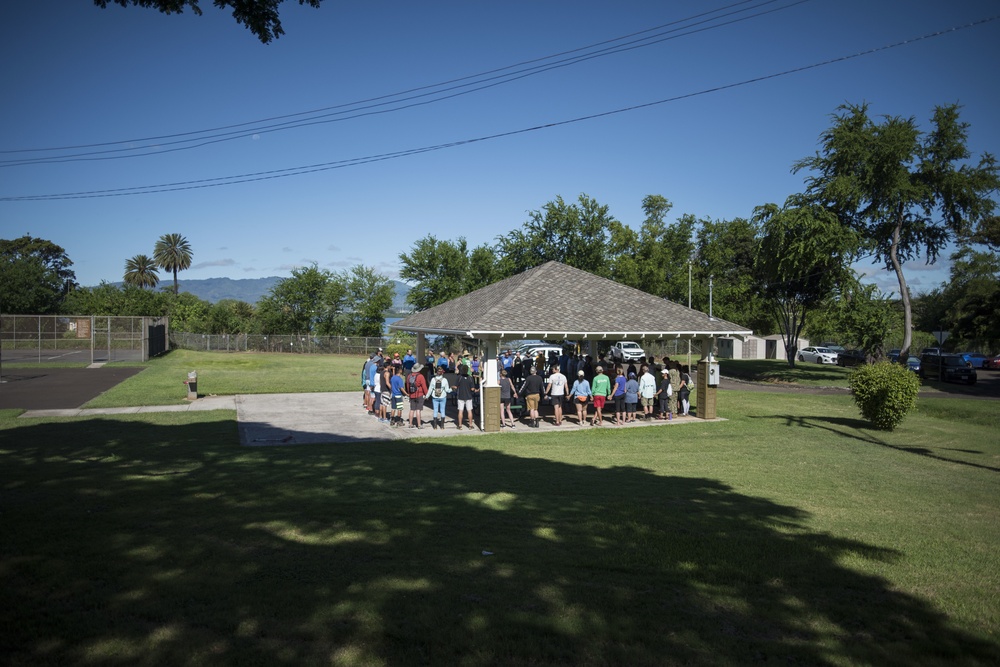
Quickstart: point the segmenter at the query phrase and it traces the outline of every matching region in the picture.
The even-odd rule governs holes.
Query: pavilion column
[[[719,379],[719,366],[714,355],[714,337],[706,337],[701,339],[702,347],[702,357],[697,364],[698,368],[696,387],[697,402],[696,407],[696,417],[703,419],[715,419],[717,415],[717,395]]]
[[[482,378],[480,396],[480,413],[482,422],[480,426],[484,432],[500,432],[501,414],[498,362],[497,358],[499,346],[497,340],[487,338],[484,342],[483,354],[481,365]]]

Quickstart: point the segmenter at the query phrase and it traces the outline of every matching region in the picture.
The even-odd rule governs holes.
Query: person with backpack
[[[452,390],[445,375],[446,365],[444,366],[437,366],[435,378],[431,380],[429,390],[432,401],[433,412],[432,419],[432,427],[435,429],[440,428],[444,429],[446,402],[448,395]]]
[[[422,374],[423,364],[416,363],[411,368],[410,372],[406,377],[406,393],[409,398],[409,427],[418,429],[422,428],[422,413],[428,388],[426,380]]]

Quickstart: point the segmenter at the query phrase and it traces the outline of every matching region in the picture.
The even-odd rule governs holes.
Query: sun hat
[[[412,367],[411,371],[414,373],[418,373],[422,371],[424,367],[421,363],[417,363],[412,366]]]

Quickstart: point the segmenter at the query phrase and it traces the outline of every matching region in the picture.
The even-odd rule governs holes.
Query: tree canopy
[[[808,195],[835,212],[842,221],[857,230],[867,242],[875,260],[896,274],[904,311],[903,357],[908,353],[912,338],[912,308],[902,263],[923,255],[932,264],[946,244],[953,240],[963,242],[995,232],[994,201],[989,197],[1000,185],[996,160],[985,152],[976,164],[970,163],[971,155],[967,147],[968,124],[960,121],[958,104],[935,107],[930,132],[922,133],[913,118],[885,117],[878,123],[868,117],[868,104],[841,106],[833,116],[833,126],[821,135],[821,149],[815,156],[798,161],[792,169],[814,172],[806,180]]]
[[[151,258],[143,254],[139,254],[127,260],[125,266],[125,271],[123,275],[123,280],[125,284],[132,285],[142,288],[155,288],[159,282],[159,277],[155,261]]]
[[[213,4],[220,9],[231,9],[232,15],[236,22],[247,27],[262,43],[267,44],[285,34],[279,19],[278,9],[285,0],[212,0]],[[112,3],[123,7],[134,6],[156,9],[165,14],[182,13],[186,7],[196,15],[202,15],[199,0],[93,0],[96,6],[105,8]],[[299,4],[318,8],[323,0],[298,0]]]
[[[62,247],[47,240],[25,235],[16,239],[0,239],[0,312],[20,314],[46,314],[58,312],[66,295],[77,286],[75,274],[70,268],[73,264]]]
[[[173,293],[178,294],[179,287],[177,275],[179,270],[185,270],[190,268],[193,256],[190,244],[185,237],[176,233],[162,235],[155,244],[153,258],[157,266],[171,272],[173,276]]]

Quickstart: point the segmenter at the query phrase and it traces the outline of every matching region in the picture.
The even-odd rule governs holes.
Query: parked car
[[[612,361],[627,361],[640,359],[646,356],[644,349],[634,341],[619,341],[612,346],[609,355]]]
[[[919,374],[921,366],[921,358],[911,355],[910,355],[906,362],[907,367],[912,371]],[[896,362],[899,363],[899,359],[897,356]]]
[[[919,376],[924,379],[975,384],[977,380],[977,371],[968,365],[962,355],[956,354],[931,354],[923,353],[920,358],[920,365]]]
[[[984,364],[984,368],[989,369],[996,370],[1000,370],[1000,354],[994,357],[986,360]]]
[[[843,367],[863,365],[867,362],[867,355],[861,350],[853,349],[849,349],[837,354],[837,365]]]
[[[823,364],[837,364],[837,353],[825,347],[814,347],[810,346],[800,350],[797,357],[799,361],[806,362],[813,362]]]
[[[967,352],[963,353],[960,353],[969,365],[974,368],[985,368],[985,363],[988,359],[987,355],[976,352]]]
[[[838,344],[831,342],[825,342],[820,345],[820,347],[824,347],[838,354],[838,355],[846,351],[846,348]]]

